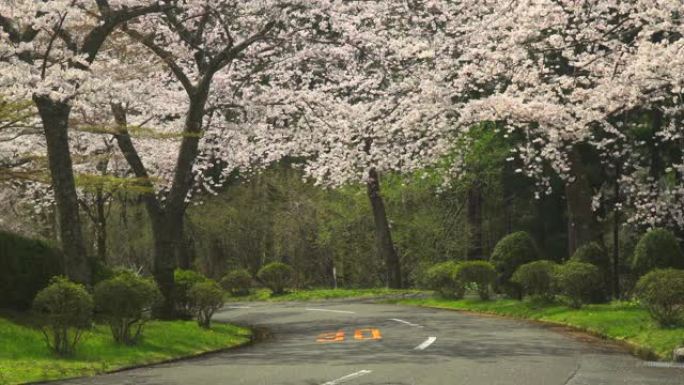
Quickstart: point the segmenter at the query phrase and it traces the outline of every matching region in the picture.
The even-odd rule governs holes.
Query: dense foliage
[[[658,268],[684,268],[684,257],[676,237],[668,230],[657,228],[646,232],[639,240],[635,248],[632,263],[633,271],[639,275],[643,275],[653,269]]]
[[[62,255],[60,251],[50,246],[43,241],[31,239],[7,232],[0,231],[0,294],[0,308],[10,307],[15,309],[22,310],[29,308],[33,299],[38,291],[46,286],[51,277],[62,274]]]
[[[258,272],[257,277],[262,283],[265,286],[271,290],[273,295],[279,295],[284,293],[287,288],[291,286],[295,275],[294,269],[290,266],[284,263],[278,262],[272,262],[262,267]]]
[[[524,264],[517,268],[512,277],[511,281],[519,285],[523,289],[523,294],[546,301],[552,300],[555,293],[555,276],[558,266],[555,262],[546,260],[540,260]]]
[[[81,340],[84,332],[92,326],[93,314],[93,299],[84,286],[70,281],[63,277],[55,277],[50,281],[50,285],[38,292],[33,303],[33,309],[38,315],[42,323],[41,327],[48,347],[56,353],[63,356],[72,354]]]
[[[657,322],[663,326],[673,326],[684,323],[684,270],[670,269],[655,269],[639,279],[636,290],[637,297],[645,308],[646,307],[651,315]]]
[[[497,275],[495,268],[491,263],[484,261],[467,261],[459,264],[454,273],[454,280],[459,282],[467,286],[472,286],[482,300],[488,300],[490,297],[490,288],[494,283]]]
[[[435,291],[444,298],[453,298],[458,299],[464,296],[466,288],[464,283],[457,278],[459,263],[452,261],[447,261],[433,265],[426,270],[422,279],[424,287]]]
[[[194,313],[199,326],[207,329],[211,327],[211,319],[215,312],[223,306],[224,302],[224,293],[219,284],[212,280],[204,280],[193,285],[188,292],[188,298],[190,299],[191,307]]]
[[[597,287],[600,287],[604,285],[599,269],[595,266],[591,264],[581,262],[569,261],[555,269],[555,280],[559,293],[565,296],[569,301],[569,306],[576,308],[580,308],[583,304],[590,303]]]
[[[189,291],[195,284],[207,281],[207,277],[196,271],[192,270],[176,269],[174,275],[175,286],[174,299],[176,310],[181,316],[189,316],[193,314],[191,301],[189,297]]]
[[[142,336],[143,329],[146,322],[150,317],[153,306],[159,302],[161,295],[154,281],[148,278],[144,278],[132,271],[119,271],[113,277],[96,284],[94,291],[95,307],[99,317],[109,325],[114,341],[121,344],[132,345],[137,343]]]
[[[228,272],[224,276],[220,282],[222,288],[235,296],[241,296],[248,295],[253,285],[252,281],[252,277],[249,272],[245,269],[239,269]]]
[[[539,259],[539,252],[535,243],[531,236],[527,233],[522,231],[510,234],[501,239],[496,245],[491,255],[491,261],[494,265],[499,275],[498,280],[498,284],[505,290],[516,297],[520,297],[520,289],[515,282],[511,282],[510,279],[517,268],[522,265]]]

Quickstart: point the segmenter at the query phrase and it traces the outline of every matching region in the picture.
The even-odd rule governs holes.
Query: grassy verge
[[[407,299],[392,301],[396,303],[477,312],[548,322],[572,327],[608,338],[624,342],[630,345],[635,353],[643,356],[651,352],[661,359],[669,359],[675,347],[684,345],[684,327],[667,329],[658,327],[651,319],[646,311],[633,303],[619,302],[596,305],[589,305],[577,310],[569,308],[563,305],[556,304],[541,306],[526,302],[511,300],[480,301],[472,299],[458,300],[450,300],[435,298]]]
[[[131,347],[116,345],[112,341],[109,329],[104,326],[97,326],[85,336],[75,355],[69,358],[58,358],[48,351],[40,331],[6,318],[0,318],[0,385],[93,375],[128,367],[160,362],[240,345],[249,341],[251,331],[231,325],[215,323],[212,330],[203,330],[192,321],[152,321],[146,326],[143,341],[139,344]]]
[[[323,289],[295,291],[277,296],[271,296],[270,291],[266,289],[259,289],[247,296],[234,297],[230,296],[225,299],[230,302],[235,301],[305,301],[346,298],[367,298],[408,295],[424,293],[424,291],[416,290],[397,290],[391,289],[379,288],[377,289]]]

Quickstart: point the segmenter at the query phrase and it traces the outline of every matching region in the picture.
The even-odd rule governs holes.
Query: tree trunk
[[[579,153],[577,149],[573,149],[570,158],[571,175],[575,180],[566,182],[565,187],[565,191],[567,202],[568,230],[568,255],[572,256],[577,248],[585,244],[595,240],[600,236],[600,230],[592,209],[592,202],[593,192]]]
[[[183,225],[183,214],[164,212],[157,212],[148,209],[148,213],[152,220],[152,224],[154,243],[155,247],[153,257],[153,274],[156,282],[163,296],[163,301],[156,309],[155,314],[158,318],[165,319],[172,319],[176,316],[174,304],[174,272],[177,262],[180,258],[180,254],[184,243],[182,227]]]
[[[381,195],[379,177],[375,169],[369,170],[369,178],[367,184],[367,192],[372,208],[375,226],[375,234],[377,251],[384,260],[388,271],[388,287],[397,289],[402,287],[401,265],[392,240],[391,233],[382,196]]]
[[[44,96],[33,96],[43,124],[47,147],[48,159],[52,183],[58,214],[61,244],[65,257],[64,265],[66,275],[74,281],[86,284],[91,284],[91,272],[82,233],[77,194],[68,139],[68,122],[71,108],[67,104],[53,101],[49,98]]]
[[[468,192],[468,210],[467,214],[470,239],[468,250],[468,259],[471,260],[483,259],[483,249],[482,245],[483,241],[482,232],[482,189],[479,181],[474,181]]]
[[[614,199],[615,199],[613,215],[613,293],[613,297],[619,300],[621,295],[620,290],[620,261],[619,238],[620,216],[620,210],[617,204],[621,203],[620,194],[620,186],[619,181],[621,173],[621,168],[619,163],[616,163],[616,173],[614,185]]]
[[[96,193],[96,239],[97,255],[98,259],[101,263],[106,264],[107,250],[107,227],[106,200],[101,187],[98,187]]]

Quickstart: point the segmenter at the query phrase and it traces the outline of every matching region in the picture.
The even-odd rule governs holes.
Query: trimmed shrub
[[[595,242],[591,242],[578,248],[569,260],[577,262],[589,263],[599,268],[602,279],[605,284],[598,287],[594,291],[592,295],[592,302],[598,303],[607,301],[609,296],[607,292],[607,284],[612,281],[612,276],[611,259],[601,245]]]
[[[660,229],[656,228],[649,231],[641,237],[635,248],[632,260],[632,271],[639,276],[643,275],[652,270],[658,268],[673,268],[684,269],[684,259],[676,237],[670,232],[664,229]]]
[[[465,284],[457,279],[458,263],[453,261],[448,261],[436,264],[427,269],[423,278],[424,286],[435,291],[442,297],[459,299],[463,297],[465,293]]]
[[[472,285],[482,300],[488,300],[490,297],[490,286],[494,283],[497,274],[495,268],[491,263],[484,261],[467,261],[457,265],[454,280],[467,286]]]
[[[501,239],[496,245],[492,253],[490,260],[495,267],[498,274],[497,283],[500,289],[512,296],[520,299],[522,295],[521,287],[510,280],[516,269],[524,264],[540,259],[539,251],[532,237],[527,232],[519,231],[508,235]]]
[[[150,315],[153,306],[161,300],[161,294],[155,282],[151,279],[142,277],[131,271],[122,271],[115,274],[112,278],[102,281],[95,286],[94,293],[95,306],[98,314],[110,327],[114,341],[121,344],[132,345],[138,342],[142,334],[143,328]]]
[[[250,274],[247,270],[243,269],[238,269],[228,272],[221,280],[221,285],[223,289],[231,293],[231,295],[238,296],[249,295],[252,285],[252,278]]]
[[[219,284],[212,280],[205,280],[192,286],[188,293],[192,308],[199,326],[208,329],[211,325],[211,319],[215,312],[223,306],[224,302],[224,293]]]
[[[547,260],[541,260],[528,263],[521,266],[514,272],[511,281],[519,285],[522,289],[524,294],[536,299],[540,299],[546,302],[553,300],[554,294],[554,279],[558,265],[554,262]]]
[[[591,302],[593,294],[597,287],[603,286],[602,278],[599,269],[592,264],[570,261],[560,266],[556,269],[555,280],[559,292],[564,295],[569,299],[569,306],[573,308],[579,308],[585,303]]]
[[[47,287],[38,292],[33,303],[33,309],[37,314],[42,322],[41,329],[44,335],[47,347],[59,355],[64,356],[72,354],[80,341],[84,331],[91,327],[93,314],[93,299],[83,285],[72,282],[61,276],[52,279]]]
[[[268,288],[272,291],[272,295],[279,295],[284,293],[286,288],[291,285],[294,277],[294,269],[289,265],[279,262],[272,262],[262,267],[257,274],[258,279]]]
[[[38,291],[48,285],[52,277],[63,274],[62,262],[63,258],[61,251],[50,246],[45,242],[38,240],[26,238],[15,234],[0,231],[0,294],[0,308],[12,308],[16,310],[25,310],[31,307],[32,302]]]
[[[198,283],[208,280],[208,278],[198,272],[191,270],[176,269],[174,273],[174,300],[177,313],[181,316],[190,317],[193,315],[192,307],[189,298],[188,293],[192,286]]]
[[[656,269],[641,277],[637,284],[636,291],[637,297],[643,306],[647,308],[653,319],[663,326],[675,326],[684,323],[684,270],[668,269]]]

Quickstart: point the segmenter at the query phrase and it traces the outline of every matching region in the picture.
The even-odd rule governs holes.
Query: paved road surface
[[[216,316],[217,320],[267,327],[273,333],[270,338],[255,345],[191,360],[68,382],[72,384],[201,385],[219,384],[230,385],[414,385],[684,385],[684,369],[647,367],[644,362],[606,345],[584,341],[553,329],[524,322],[477,316],[457,312],[350,301],[336,301],[323,303],[239,303],[227,308]]]

